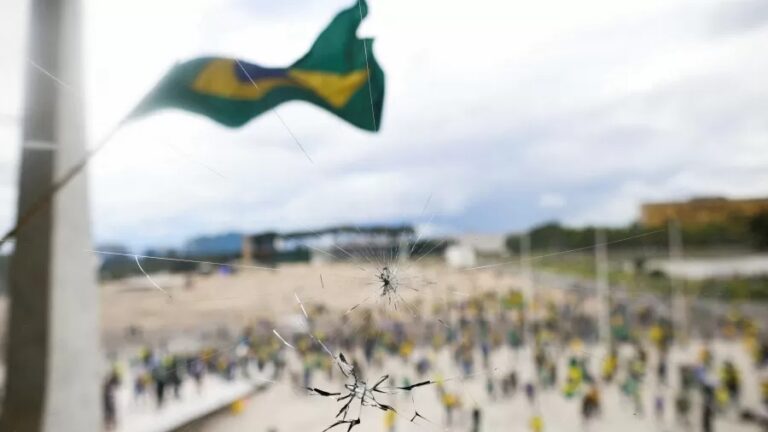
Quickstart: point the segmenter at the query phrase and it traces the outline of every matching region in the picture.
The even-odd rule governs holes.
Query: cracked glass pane
[[[110,1],[34,0],[0,3],[0,141],[19,144],[0,148],[0,431],[87,431],[438,431],[627,432],[681,430],[757,432],[768,425],[768,257],[767,159],[764,152],[768,64],[759,53],[765,44],[768,13],[764,0],[721,3],[680,0],[480,2],[325,0],[299,3],[229,0]]]

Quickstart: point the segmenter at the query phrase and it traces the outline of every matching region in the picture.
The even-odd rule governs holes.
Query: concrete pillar
[[[93,432],[102,430],[100,389],[102,360],[99,344],[99,306],[95,275],[95,260],[85,251],[91,248],[90,227],[85,173],[81,173],[55,195],[50,204],[41,208],[18,232],[9,271],[10,311],[8,337],[6,393],[0,418],[0,431]],[[84,111],[81,94],[80,4],[78,0],[32,0],[23,136],[18,205],[18,214],[23,214],[39,202],[55,181],[85,156]]]

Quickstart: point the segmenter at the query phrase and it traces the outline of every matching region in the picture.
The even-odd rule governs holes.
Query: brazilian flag
[[[174,66],[157,85],[139,104],[128,118],[137,118],[165,108],[176,108],[202,114],[226,126],[239,127],[266,111],[286,101],[303,100],[321,107],[360,128],[376,132],[380,126],[384,94],[384,74],[372,53],[372,39],[359,39],[356,35],[357,29],[368,11],[364,0],[359,0],[355,5],[340,12],[319,36],[307,54],[286,68],[270,68],[232,58],[214,57],[196,58]]]

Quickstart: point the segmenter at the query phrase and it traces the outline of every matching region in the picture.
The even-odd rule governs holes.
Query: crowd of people
[[[385,371],[394,386],[407,387],[417,380],[431,380],[434,394],[444,411],[443,423],[448,427],[466,424],[471,431],[482,431],[483,406],[463,399],[461,389],[446,382],[439,355],[448,352],[452,369],[460,370],[461,376],[482,379],[488,399],[501,401],[524,396],[530,408],[529,429],[534,432],[545,431],[546,422],[537,400],[542,393],[557,394],[580,405],[583,429],[600,420],[605,409],[604,394],[616,388],[638,417],[651,414],[662,424],[671,405],[677,430],[713,431],[716,417],[722,415],[738,421],[765,422],[768,405],[768,343],[755,322],[741,316],[724,316],[711,340],[743,341],[753,358],[748,371],[761,377],[762,408],[741,403],[745,369],[727,356],[718,357],[710,345],[704,342],[697,359],[672,362],[670,353],[675,346],[670,320],[648,307],[638,309],[617,302],[612,309],[611,346],[597,351],[597,321],[584,305],[588,298],[569,297],[539,301],[527,306],[520,293],[512,290],[505,294],[487,293],[440,305],[425,305],[416,300],[399,308],[362,308],[354,314],[336,315],[324,305],[307,305],[310,319],[305,329],[282,332],[286,340],[276,338],[272,330],[281,323],[261,322],[244,330],[232,349],[208,349],[192,354],[164,354],[146,348],[131,364],[134,399],[139,404],[152,397],[157,408],[162,408],[170,393],[177,399],[182,381],[190,378],[201,392],[205,375],[214,374],[227,381],[269,367],[278,381],[285,371],[292,386],[311,389],[320,375],[324,382],[344,381],[326,347],[347,354],[361,376],[368,371]],[[123,381],[119,368],[112,369],[104,384],[106,425],[115,424],[115,389]],[[534,375],[521,373],[522,359],[505,365],[492,364],[495,353],[502,349],[529,356]],[[385,430],[394,431],[397,423],[395,414],[384,414]],[[399,366],[390,370],[393,361]]]
[[[182,386],[186,381],[194,383],[194,390],[191,397],[204,396],[206,381],[212,378],[231,383],[237,379],[251,379],[253,373],[263,371],[267,365],[271,365],[271,372],[277,376],[281,374],[284,364],[280,347],[275,341],[262,340],[251,336],[250,329],[246,329],[231,348],[217,348],[209,347],[193,352],[170,353],[165,350],[153,349],[148,347],[142,348],[140,353],[127,361],[113,363],[103,382],[103,409],[106,429],[113,429],[117,424],[117,391],[123,385],[130,385],[132,394],[131,403],[138,407],[154,406],[158,410],[162,410],[170,398],[177,400],[183,399]],[[128,376],[131,382],[125,381]]]
[[[612,343],[598,362],[586,347],[597,345],[596,321],[580,304],[585,298],[540,302],[526,320],[520,293],[511,292],[503,296],[489,293],[433,310],[431,315],[408,314],[402,319],[393,318],[387,313],[364,312],[357,322],[343,322],[333,330],[319,333],[327,342],[345,352],[360,352],[361,365],[383,371],[388,358],[400,358],[407,367],[386,373],[402,376],[402,387],[408,386],[411,378],[420,379],[431,376],[437,382],[435,393],[444,409],[445,424],[450,427],[463,403],[459,394],[442,385],[435,358],[437,353],[448,349],[454,366],[465,376],[484,376],[489,399],[514,397],[520,385],[520,372],[508,364],[502,374],[491,373],[490,358],[500,349],[522,350],[525,345],[531,346],[535,378],[521,385],[531,406],[530,430],[542,430],[545,422],[536,408],[537,395],[542,392],[558,392],[566,399],[578,400],[585,428],[599,419],[604,408],[603,393],[615,387],[639,417],[651,414],[662,425],[670,405],[677,429],[692,430],[697,426],[704,432],[714,431],[714,417],[722,415],[734,421],[750,421],[765,426],[768,408],[768,340],[752,319],[732,314],[722,316],[716,332],[690,345],[700,347],[699,356],[672,363],[670,353],[675,343],[669,318],[656,313],[651,306],[635,309],[621,303],[614,305],[611,322]],[[292,339],[303,362],[302,380],[294,380],[297,385],[310,388],[314,372],[333,373],[333,362],[310,336],[299,332]],[[752,366],[739,365],[722,351],[718,359],[708,341],[737,342],[751,353]],[[761,381],[762,407],[742,404],[743,374],[747,371]],[[482,414],[482,406],[466,406],[472,430],[477,430]],[[415,304],[404,310],[423,310],[421,305]],[[386,426],[395,427],[392,419],[384,417]]]

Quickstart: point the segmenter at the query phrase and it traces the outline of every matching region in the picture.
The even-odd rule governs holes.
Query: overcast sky
[[[238,129],[224,128],[207,119],[177,111],[168,111],[124,127],[90,166],[91,203],[96,241],[122,242],[132,246],[177,245],[190,236],[238,230],[292,229],[348,222],[416,222],[429,231],[507,232],[555,218],[571,224],[605,223],[624,224],[637,218],[640,202],[708,195],[747,197],[768,195],[768,1],[634,0],[472,0],[369,0],[370,14],[360,33],[375,38],[374,52],[387,76],[382,130],[377,135],[360,131],[318,108],[298,101],[282,105],[277,110],[316,162],[312,165],[300,152],[277,117],[269,112]],[[301,56],[334,14],[350,0],[133,0],[90,0],[85,2],[86,102],[91,144],[103,136],[176,61],[212,54],[234,56],[266,66],[286,66]],[[21,113],[27,2],[16,0],[0,3],[0,228],[8,228],[14,215],[20,133],[13,119]]]

